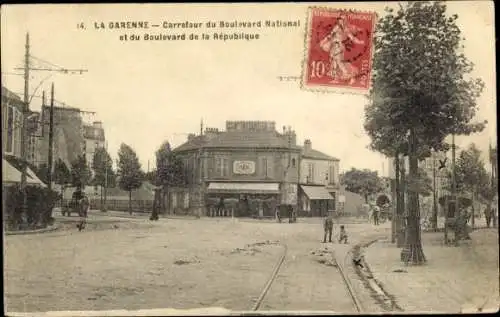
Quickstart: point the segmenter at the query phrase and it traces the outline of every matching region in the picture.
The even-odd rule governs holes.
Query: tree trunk
[[[393,207],[392,228],[392,232],[391,243],[395,243],[397,239],[398,233],[401,229],[399,224],[399,220],[400,190],[400,183],[399,181],[400,175],[399,153],[396,153],[394,158],[395,178],[393,184],[393,191],[392,189],[393,197]]]
[[[132,190],[129,190],[129,212],[131,216],[132,214],[132,208],[131,204],[132,198]]]
[[[365,194],[364,193],[365,203],[368,204],[368,196],[369,195]]]
[[[436,180],[437,177],[436,172],[436,159],[434,155],[433,156],[433,211],[431,219],[431,225],[433,230],[437,232],[438,226],[438,201],[437,203],[438,197],[437,199]]]
[[[403,156],[401,161],[398,155],[399,178],[398,179],[398,199],[396,220],[397,232],[396,238],[397,240],[397,247],[401,249],[404,245],[405,235],[405,225],[404,221],[405,207],[405,198],[406,189],[405,191],[406,179],[406,174],[404,156]]]
[[[408,208],[407,225],[405,237],[405,245],[401,252],[401,261],[406,264],[410,263],[414,265],[420,265],[425,263],[426,259],[422,248],[420,232],[420,221],[419,206],[418,193],[413,187],[408,194],[408,201],[409,203]],[[418,158],[416,154],[416,139],[415,132],[412,128],[410,132],[410,142],[409,165],[409,176],[412,181],[418,178]]]
[[[101,211],[105,210],[104,209],[103,202],[104,202],[103,195],[103,187],[101,184],[100,189],[100,203]]]
[[[474,229],[475,227],[475,203],[476,193],[475,189],[473,189],[472,194],[471,205],[472,209],[471,224],[471,228]]]

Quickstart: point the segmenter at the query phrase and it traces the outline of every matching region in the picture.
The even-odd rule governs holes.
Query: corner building
[[[297,146],[296,133],[289,128],[283,127],[283,132],[277,132],[274,121],[226,121],[226,131],[220,131],[214,128],[207,128],[202,135],[189,134],[188,141],[173,150],[184,162],[186,185],[182,188],[171,188],[169,194],[169,210],[175,213],[181,210],[192,212],[199,210],[206,214],[214,210],[222,197],[227,210],[234,210],[235,216],[274,216],[274,212],[277,205],[290,205],[295,209],[297,205],[297,185],[299,181],[299,172],[301,148]]]

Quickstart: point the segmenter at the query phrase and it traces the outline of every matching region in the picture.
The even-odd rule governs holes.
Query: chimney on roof
[[[306,151],[310,151],[312,148],[312,144],[310,139],[306,139],[304,142],[304,150]]]
[[[217,136],[219,133],[219,132],[218,128],[210,128],[208,126],[205,130],[205,135],[210,139]]]
[[[102,129],[103,126],[101,121],[96,121],[94,122],[93,123],[93,127],[95,128]]]

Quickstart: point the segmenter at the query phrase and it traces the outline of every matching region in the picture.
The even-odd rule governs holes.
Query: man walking
[[[374,206],[373,211],[373,217],[374,225],[379,225],[380,208],[378,206]]]
[[[326,243],[327,234],[329,239],[330,244],[332,242],[333,224],[333,218],[330,212],[327,216],[324,220],[324,236],[323,243]]]
[[[83,192],[83,196],[79,202],[79,208],[78,208],[80,220],[78,226],[77,224],[77,228],[81,231],[85,228],[86,223],[86,219],[88,215],[88,211],[90,207],[90,203],[88,197]]]

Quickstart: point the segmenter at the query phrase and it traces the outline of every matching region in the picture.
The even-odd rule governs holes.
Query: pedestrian
[[[380,208],[379,207],[375,205],[373,209],[373,217],[374,225],[379,225]]]
[[[341,225],[340,228],[339,239],[339,243],[343,243],[341,242],[343,241],[345,245],[346,244],[348,243],[348,236],[344,225]]]
[[[86,219],[88,215],[88,211],[90,207],[90,203],[88,198],[83,192],[82,196],[83,196],[78,203],[79,206],[78,210],[80,219],[78,225],[77,223],[77,228],[81,231],[85,228],[86,224]]]
[[[492,217],[492,207],[490,203],[486,206],[486,207],[484,211],[485,218],[486,222],[487,228],[490,228]]]
[[[280,223],[281,223],[280,209],[278,205],[276,208],[276,213],[275,211],[277,221]]]
[[[324,236],[323,243],[326,243],[327,234],[329,239],[330,244],[332,242],[333,224],[333,218],[330,212],[327,216],[324,220]]]
[[[156,221],[159,220],[159,213],[160,197],[160,193],[159,189],[155,189],[154,192],[154,197],[152,209],[152,213],[150,217],[151,222],[152,221]]]
[[[218,203],[216,211],[216,216],[220,216],[221,215],[223,210],[225,209],[224,204],[224,198],[222,197],[220,197],[219,203]]]

